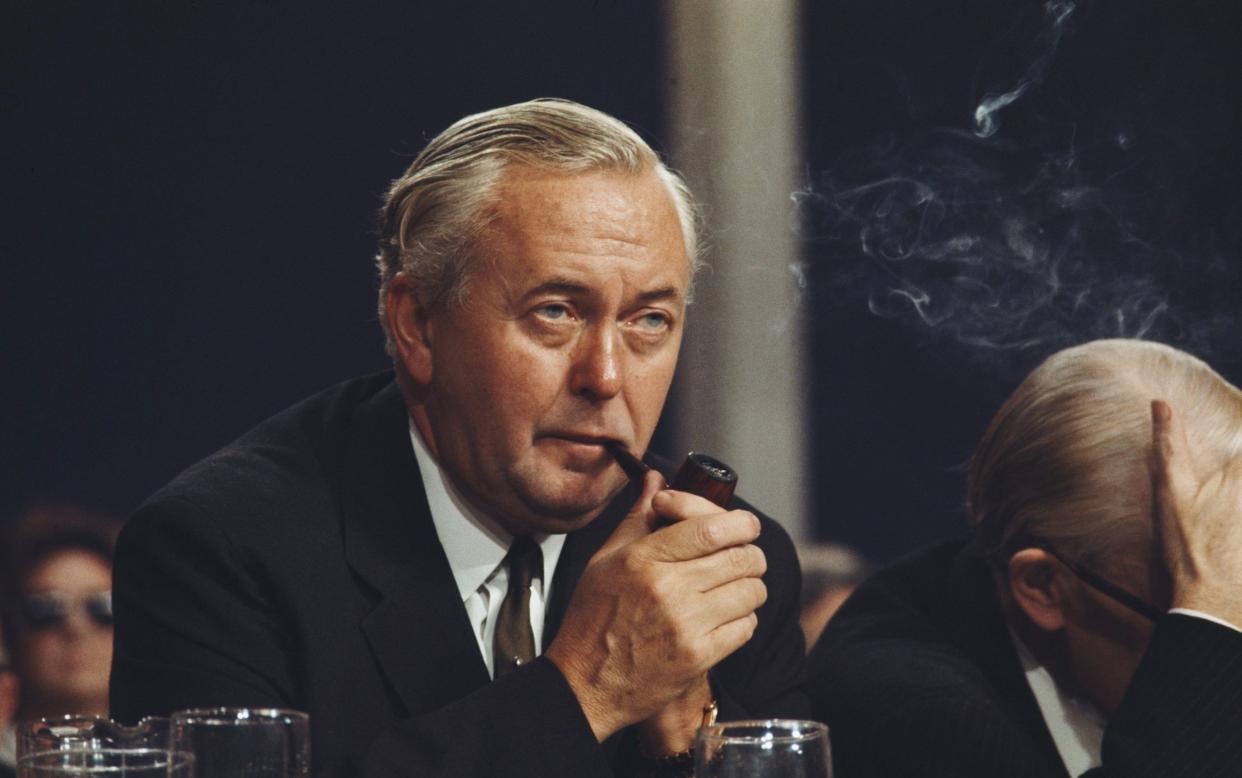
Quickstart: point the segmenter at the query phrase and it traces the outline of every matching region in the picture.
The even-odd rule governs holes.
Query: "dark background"
[[[275,3],[53,4],[6,5],[0,16],[4,37],[4,186],[3,383],[8,411],[0,441],[0,513],[9,517],[31,502],[59,498],[122,517],[177,472],[291,402],[333,383],[387,366],[374,309],[374,217],[386,189],[430,137],[464,114],[547,94],[577,99],[627,119],[657,145],[662,135],[662,50],[656,4],[398,4],[313,10]]]
[[[666,134],[663,30],[659,3],[602,2],[295,9],[281,4],[23,4],[3,9],[4,213],[2,306],[5,420],[0,441],[0,516],[10,518],[35,501],[66,500],[121,517],[178,471],[299,397],[386,363],[374,314],[372,218],[385,188],[431,135],[466,113],[545,94],[578,99],[628,120],[659,148]],[[811,286],[804,313],[810,344],[815,536],[851,542],[881,560],[961,529],[962,466],[992,411],[1027,371],[1055,348],[1092,337],[1129,333],[1162,303],[1146,334],[1199,352],[1236,383],[1242,379],[1242,353],[1235,331],[1239,274],[1239,14],[1230,3],[1136,0],[1076,3],[1052,49],[1046,5],[1037,2],[840,0],[803,4],[802,61],[807,183],[799,201]],[[1064,291],[1029,316],[989,321],[968,304],[931,328],[887,290],[907,283],[934,290],[940,307],[959,275],[943,263],[878,261],[860,248],[859,232],[875,225],[905,249],[966,232],[980,237],[985,279],[1006,304],[1027,299],[1045,276],[1013,261],[996,229],[1015,220],[1051,256],[1063,257]],[[900,184],[877,188],[892,201],[842,194],[895,176],[929,185],[939,197],[930,232],[907,233],[911,223],[879,212],[928,221]],[[1029,77],[1036,62],[1045,62],[1025,94],[999,114],[1000,130],[989,140],[971,134],[978,101]],[[1088,193],[1072,208],[1048,206],[1067,192]],[[1090,288],[1085,309],[1065,306]]]
[[[816,482],[813,489],[819,537],[847,540],[881,560],[963,530],[964,474],[971,450],[1002,400],[1041,359],[1060,348],[1092,338],[1143,335],[1198,353],[1235,384],[1242,381],[1239,250],[1242,246],[1242,120],[1242,14],[1238,3],[1134,1],[1061,3],[943,0],[927,3],[853,0],[805,4],[804,59],[808,183],[803,197],[806,252],[814,293],[809,312]],[[973,133],[975,109],[985,95],[1002,93],[1032,74],[1040,77],[1000,115],[998,132],[986,140]],[[930,291],[929,326],[891,288]],[[979,240],[972,251],[934,259],[944,240],[964,234]],[[913,180],[937,194],[933,204],[915,205]],[[1049,19],[1069,10],[1054,49]],[[1024,244],[1012,243],[1006,226],[1015,224]],[[869,256],[859,237],[869,228]]]

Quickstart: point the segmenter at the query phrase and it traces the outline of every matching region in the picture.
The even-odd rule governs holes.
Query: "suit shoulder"
[[[834,633],[855,633],[861,630],[874,633],[880,637],[886,636],[888,628],[899,629],[925,622],[941,622],[951,615],[955,570],[966,544],[960,540],[940,544],[905,557],[879,570],[864,581],[830,624],[835,624]]]
[[[801,571],[794,542],[785,527],[778,521],[743,501],[739,500],[737,507],[751,512],[759,519],[761,528],[759,537],[756,543],[764,552],[768,559],[769,567],[798,572],[797,576],[800,581]]]
[[[330,501],[354,418],[370,404],[401,402],[390,371],[348,381],[305,399],[262,422],[231,443],[187,468],[145,502],[134,518],[190,507],[194,513],[207,516],[225,525],[243,528],[256,519],[299,513],[299,508]]]
[[[955,565],[965,545],[960,541],[939,545],[904,559],[876,573],[863,583],[832,619],[808,660],[817,685],[830,687],[834,695],[882,705],[894,703],[887,692],[906,697],[952,695],[962,680],[978,681],[981,677],[971,658],[963,652],[951,612],[962,600],[954,591]]]

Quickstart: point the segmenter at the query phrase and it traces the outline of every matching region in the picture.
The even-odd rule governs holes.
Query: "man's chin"
[[[548,480],[535,485],[524,484],[527,488],[519,488],[517,492],[527,510],[526,524],[534,531],[556,534],[569,532],[581,528],[597,517],[624,485],[624,480],[611,478],[605,474],[588,479],[577,477],[559,479],[555,489],[548,489]]]

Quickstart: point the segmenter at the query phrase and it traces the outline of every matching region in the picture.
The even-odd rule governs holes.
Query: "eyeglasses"
[[[1155,622],[1164,615],[1162,611],[1150,603],[1108,580],[1086,567],[1063,556],[1048,544],[1043,542],[1032,542],[1030,546],[1043,550],[1055,558],[1070,570],[1082,581],[1104,595],[1149,620]]]
[[[94,624],[100,627],[111,627],[113,623],[112,596],[111,591],[100,591],[82,595],[77,595],[56,591],[46,591],[28,595],[21,599],[21,615],[25,624],[34,629],[48,629],[61,626],[67,621],[72,610],[77,609],[84,611]]]

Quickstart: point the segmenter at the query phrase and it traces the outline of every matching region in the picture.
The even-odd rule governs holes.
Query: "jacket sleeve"
[[[783,529],[771,519],[761,516],[762,528],[759,543],[767,559],[768,571],[763,577],[769,596],[758,612],[759,624],[751,640],[711,672],[711,679],[718,703],[718,719],[722,721],[755,718],[810,718],[810,705],[806,692],[805,640],[798,621],[801,587],[801,574],[793,544]]]
[[[1236,774],[1242,764],[1242,633],[1202,618],[1172,613],[1159,620],[1148,649],[1119,708],[1109,722],[1103,744],[1103,768],[1091,773],[1095,776],[1206,778]]]
[[[289,641],[280,617],[257,581],[238,573],[247,567],[240,553],[213,523],[203,519],[193,505],[176,497],[147,504],[127,523],[118,542],[114,573],[115,638],[110,698],[112,717],[124,722],[192,707],[233,706],[260,707],[296,707],[290,668],[283,652]]]

